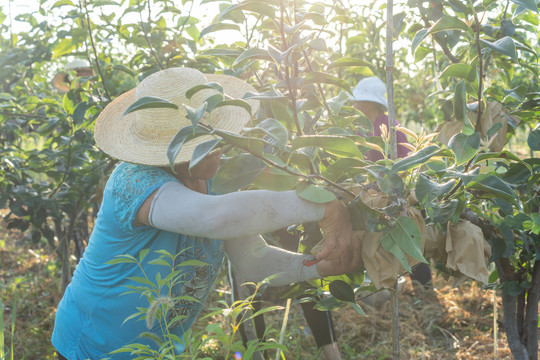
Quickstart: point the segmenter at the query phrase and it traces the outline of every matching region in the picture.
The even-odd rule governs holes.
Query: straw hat
[[[370,77],[360,80],[356,86],[353,91],[353,95],[349,98],[354,101],[368,101],[377,103],[382,105],[388,108],[386,97],[386,87],[384,83],[377,77]]]
[[[240,98],[248,91],[255,92],[254,88],[244,81],[232,76],[216,74],[204,74],[194,69],[178,67],[159,71],[147,77],[135,88],[123,94],[110,103],[102,112],[96,121],[94,134],[97,145],[102,151],[115,158],[132,163],[154,166],[168,166],[167,148],[174,135],[185,126],[191,125],[191,121],[185,116],[186,112],[184,104],[197,109],[209,96],[216,94],[218,90],[201,90],[188,100],[185,95],[188,90],[195,86],[209,82],[218,82],[223,88],[225,94],[235,98]],[[236,106],[223,106],[212,111],[210,116],[206,113],[200,122],[215,128],[238,134],[252,117],[244,108]],[[142,109],[123,115],[126,109],[136,101],[145,96],[161,98],[176,104],[180,109],[160,108]],[[197,145],[214,138],[206,134],[184,143],[174,163],[189,162],[193,151]],[[254,113],[258,108],[258,100],[247,100]]]
[[[62,92],[66,92],[70,90],[70,82],[69,73],[73,70],[80,70],[84,69],[90,71],[91,71],[90,64],[85,60],[79,59],[75,59],[67,63],[65,67],[65,71],[61,71],[56,74],[55,75],[52,80],[52,85],[58,90]]]

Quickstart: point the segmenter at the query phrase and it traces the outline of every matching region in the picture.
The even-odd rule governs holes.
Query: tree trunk
[[[517,300],[516,296],[502,293],[503,315],[503,319],[504,329],[507,336],[508,344],[515,360],[529,360],[527,349],[521,341],[517,325]],[[501,281],[502,281],[506,278],[504,268],[502,261],[506,259],[495,260]]]
[[[528,292],[526,310],[526,314],[524,324],[524,329],[526,342],[526,346],[529,356],[529,360],[538,360],[538,305],[540,289],[540,261],[536,261],[532,273],[532,284],[531,288]]]

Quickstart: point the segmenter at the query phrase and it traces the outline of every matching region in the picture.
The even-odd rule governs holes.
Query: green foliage
[[[124,324],[132,319],[145,320],[149,330],[154,327],[154,322],[159,323],[162,334],[148,333],[140,334],[144,338],[149,338],[155,342],[158,350],[154,350],[145,345],[134,342],[110,353],[114,354],[128,352],[137,359],[185,358],[190,359],[199,358],[208,343],[218,343],[225,354],[225,358],[230,358],[232,353],[239,351],[247,358],[256,351],[260,351],[273,349],[286,350],[284,346],[276,343],[263,341],[250,341],[246,349],[235,337],[241,325],[259,315],[282,308],[278,306],[268,307],[251,314],[252,304],[261,284],[254,284],[255,292],[244,300],[239,300],[229,305],[225,301],[220,301],[221,307],[212,309],[204,318],[221,315],[224,319],[222,324],[209,324],[204,331],[195,332],[188,330],[182,340],[168,330],[177,325],[185,316],[179,315],[171,318],[170,313],[174,313],[174,301],[179,300],[198,301],[190,296],[174,296],[174,289],[182,280],[184,273],[182,269],[186,266],[205,266],[205,263],[197,260],[187,260],[180,263],[175,259],[189,249],[183,249],[177,254],[172,254],[164,250],[157,251],[158,256],[147,263],[167,269],[157,273],[156,279],[150,279],[144,271],[142,265],[150,250],[144,248],[137,258],[130,255],[121,255],[107,263],[112,265],[122,263],[132,263],[142,270],[142,276],[128,278],[138,284],[126,286],[127,290],[124,294],[135,293],[146,298],[148,302],[148,307],[138,307],[137,312],[129,316],[124,320]],[[175,346],[178,342],[186,345],[186,351],[181,354],[176,353]],[[267,329],[267,334],[271,333],[272,329]],[[168,274],[162,278],[161,273]]]
[[[115,161],[104,156],[95,146],[92,134],[94,121],[108,103],[157,70],[175,66],[190,66],[207,73],[221,73],[242,77],[257,87],[257,93],[248,93],[243,98],[260,100],[261,108],[256,115],[243,99],[230,100],[219,85],[211,82],[189,90],[188,98],[209,87],[218,92],[197,109],[185,108],[192,125],[178,130],[167,151],[171,165],[186,140],[205,135],[212,139],[198,146],[192,157],[191,167],[220,144],[232,146],[214,182],[214,190],[223,193],[244,189],[294,190],[307,201],[324,202],[339,196],[350,199],[348,206],[355,230],[383,231],[383,245],[408,270],[406,254],[423,262],[417,228],[402,217],[405,201],[414,191],[428,222],[444,226],[469,211],[491,229],[492,261],[508,264],[513,274],[497,273],[507,295],[524,295],[539,256],[538,224],[540,165],[533,152],[540,151],[538,61],[538,7],[534,0],[491,1],[407,2],[395,14],[396,40],[406,45],[395,49],[394,73],[394,98],[399,122],[413,129],[430,128],[449,120],[458,120],[464,127],[445,145],[436,143],[433,136],[419,131],[408,135],[413,149],[407,159],[389,159],[389,138],[364,138],[372,125],[348,101],[349,92],[360,78],[375,75],[385,79],[385,12],[373,3],[363,5],[350,1],[332,3],[247,1],[221,4],[212,24],[204,24],[192,14],[193,1],[182,1],[182,5],[148,0],[116,3],[105,1],[77,4],[67,1],[42,3],[40,11],[56,15],[62,21],[57,24],[41,21],[38,13],[19,16],[29,27],[29,31],[13,32],[0,12],[0,127],[0,208],[7,208],[8,227],[30,232],[29,241],[57,248],[66,274],[70,274],[69,249],[75,245],[77,259],[82,254],[105,180]],[[230,105],[241,107],[254,117],[241,136],[208,127],[199,121],[214,109]],[[488,150],[494,135],[506,128],[501,124],[482,124],[489,102],[499,102],[508,128],[502,139],[508,142],[522,129],[528,132],[521,154],[510,150]],[[50,86],[50,77],[74,56],[91,62],[93,75],[76,78],[65,95]],[[388,196],[389,206],[375,209],[351,193],[351,186],[376,187]],[[332,296],[317,306],[330,309],[351,300],[352,282],[332,284],[341,301]],[[177,107],[161,99],[143,98],[126,112],[155,107]],[[374,163],[364,158],[364,152],[375,149],[384,153],[384,159]],[[219,36],[225,31],[236,34],[234,42],[220,43]]]

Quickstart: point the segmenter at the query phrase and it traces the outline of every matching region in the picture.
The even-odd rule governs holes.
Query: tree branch
[[[284,73],[285,73],[285,78],[287,85],[289,93],[292,104],[293,115],[297,131],[299,135],[302,135],[302,130],[299,122],[297,109],[296,108],[296,90],[293,91],[290,80],[288,61],[286,57],[284,60],[286,65]],[[281,50],[284,52],[288,49],[288,45],[286,40],[284,28],[284,5],[283,0],[280,0],[280,29],[282,44]]]
[[[475,43],[477,50],[478,62],[479,74],[478,98],[478,112],[477,119],[475,127],[475,131],[481,134],[482,132],[481,116],[482,114],[483,80],[483,61],[481,48],[480,43],[480,22],[478,18],[477,14],[471,2],[472,11],[474,15],[475,25]]]
[[[84,8],[87,21],[88,31],[91,44],[93,51],[96,64],[96,67],[100,76],[103,86],[104,90],[108,100],[111,100],[111,97],[108,91],[102,71],[100,66],[96,48],[95,45],[92,34],[91,22],[90,21],[89,13],[86,0],[83,0]]]
[[[458,63],[461,61],[456,57],[455,57],[444,43],[438,39],[436,37],[432,36],[433,38],[441,48],[446,56],[454,63]],[[432,27],[429,21],[430,20],[425,17],[424,13],[424,9],[421,5],[421,0],[417,0],[417,5],[420,11],[420,15],[425,24],[426,27],[428,28]]]
[[[162,70],[165,69],[164,68],[155,51],[148,36],[148,33],[145,28],[142,16],[142,12],[139,12],[141,28],[143,32],[144,37],[149,47],[150,51],[156,62],[161,71]],[[151,12],[150,3],[148,0],[148,24],[152,23],[151,22]]]

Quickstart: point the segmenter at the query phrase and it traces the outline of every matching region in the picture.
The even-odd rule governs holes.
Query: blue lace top
[[[148,298],[133,290],[133,286],[142,286],[134,278],[146,278],[152,282],[166,277],[170,272],[170,268],[153,260],[159,258],[161,249],[173,254],[179,254],[175,261],[178,265],[188,260],[199,260],[207,265],[181,266],[180,281],[171,289],[161,288],[161,296],[172,299],[173,305],[167,316],[169,320],[176,319],[170,332],[182,339],[185,331],[190,328],[203,306],[212,285],[220,270],[224,255],[222,241],[195,237],[163,231],[149,226],[134,226],[134,219],[139,208],[149,195],[165,183],[178,180],[162,169],[125,163],[120,163],[113,172],[106,186],[102,205],[86,250],[58,307],[52,339],[53,346],[65,357],[71,360],[84,359],[131,359],[129,352],[110,354],[110,352],[132,343],[144,344],[158,350],[156,342],[139,335],[149,331],[163,339],[163,322],[154,321],[150,330],[141,315],[125,320],[142,309],[148,309],[150,305]],[[120,255],[129,255],[138,259],[143,249],[149,249],[148,255],[142,260],[142,269],[135,263],[106,264]],[[176,345],[176,353],[184,352],[185,346],[179,341]]]

